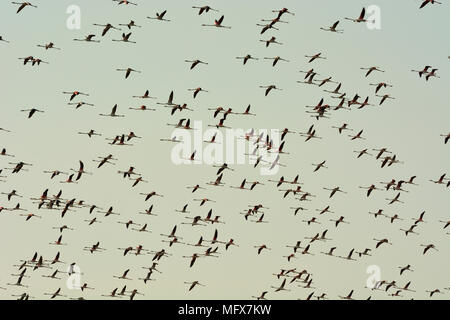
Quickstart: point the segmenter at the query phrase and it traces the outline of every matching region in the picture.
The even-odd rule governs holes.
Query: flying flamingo
[[[431,3],[432,4],[442,4],[442,3],[435,0],[424,0],[421,5],[419,9],[420,9],[424,8],[427,4]]]
[[[283,89],[278,88],[274,85],[270,85],[266,86],[260,86],[260,88],[264,88],[266,89],[265,92],[265,96],[266,96],[273,90],[280,90],[280,91]]]
[[[270,39],[266,40],[260,40],[260,42],[264,42],[266,45],[266,47],[269,47],[270,44],[276,44],[281,45],[283,44],[279,42],[275,39],[277,38],[273,36]]]
[[[61,48],[59,48],[55,47],[53,42],[50,42],[50,43],[43,45],[37,45],[37,47],[45,48],[45,50],[53,49],[57,50],[61,50]]]
[[[84,93],[77,91],[73,91],[75,92],[63,92],[63,94],[71,95],[70,97],[70,101],[71,101],[76,97],[80,95],[87,96],[89,96],[89,94]]]
[[[450,133],[446,134],[445,136],[445,134],[441,134],[442,137],[444,137],[444,143],[447,144],[450,139]]]
[[[134,43],[134,44],[137,42],[131,41],[129,39],[132,34],[130,31],[128,34],[122,33],[122,38],[121,40],[113,39],[112,41],[119,42]]]
[[[279,61],[289,62],[289,60],[284,59],[279,56],[277,56],[272,58],[270,57],[266,57],[263,59],[268,60],[273,60],[272,66],[275,67]]]
[[[240,57],[236,57],[236,59],[242,59],[243,61],[243,65],[245,65],[248,61],[249,60],[258,60],[258,58],[253,57],[249,54],[245,55],[247,56]]]
[[[44,113],[44,111],[36,109],[37,108],[30,108],[32,109],[19,110],[22,112],[28,112],[28,119],[32,118],[33,116],[36,112],[40,113]]]
[[[327,59],[326,57],[322,57],[321,54],[323,53],[318,53],[314,55],[306,55],[304,56],[311,59],[307,62],[310,63],[317,59]]]
[[[348,20],[358,23],[365,22],[369,21],[365,19],[365,8],[363,8],[361,12],[359,17],[355,19],[345,17],[347,18],[344,19]]]
[[[220,19],[217,20],[217,18],[214,22],[214,24],[202,24],[202,26],[213,27],[229,29],[231,29],[231,27],[229,26],[223,26],[222,23],[224,19],[224,18],[223,14]]]
[[[142,26],[136,24],[134,20],[132,20],[127,24],[119,24],[119,26],[125,26],[129,28],[127,29],[131,29],[132,27],[136,27],[141,28]]]
[[[124,4],[125,5],[132,5],[137,6],[137,3],[134,3],[130,1],[126,0],[113,0],[113,2],[118,2],[118,5]]]
[[[104,28],[102,32],[102,37],[105,36],[108,31],[112,29],[116,30],[120,30],[120,29],[113,26],[112,24],[108,23],[103,25],[101,24],[92,24],[95,26],[100,26]]]
[[[371,66],[373,67],[361,68],[359,69],[363,70],[367,70],[366,75],[365,73],[365,77],[368,77],[371,73],[375,71],[382,72],[382,73],[385,72],[385,71],[378,68],[379,67]]]
[[[100,116],[111,117],[124,117],[124,115],[120,115],[116,114],[118,105],[116,104],[115,104],[112,109],[110,114],[99,114]]]
[[[420,70],[410,70],[413,72],[417,72],[420,78],[421,77],[422,77],[423,74],[427,74],[428,73],[428,69],[433,68],[430,66],[425,66],[424,69]]]
[[[197,65],[202,64],[208,65],[208,63],[202,61],[197,59],[198,60],[185,60],[185,62],[190,63],[191,63],[191,67],[190,68],[191,70],[197,66]]]
[[[188,91],[192,91],[194,92],[193,95],[194,100],[197,97],[198,93],[203,92],[208,92],[208,91],[200,87],[196,87],[198,88],[188,89]]]
[[[72,40],[77,41],[82,42],[80,41],[89,42],[97,43],[101,42],[98,40],[94,40],[92,39],[96,36],[94,34],[90,34],[88,35],[83,39],[74,39]]]
[[[194,287],[199,286],[206,286],[202,284],[198,281],[194,281],[192,282],[185,282],[183,283],[188,284],[190,285],[188,291],[192,291],[190,290],[194,289]]]
[[[218,10],[214,9],[209,6],[204,6],[200,7],[196,6],[191,7],[199,10],[198,15],[202,15],[204,13],[208,13],[210,11],[218,12]]]

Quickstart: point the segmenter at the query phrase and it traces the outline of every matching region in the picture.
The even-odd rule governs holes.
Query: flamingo
[[[351,249],[347,256],[338,256],[338,257],[343,259],[348,260],[356,261],[356,259],[352,258],[353,252],[354,254],[355,249]]]
[[[379,93],[377,92],[382,88],[393,87],[392,85],[382,82],[378,83],[372,83],[369,85],[377,87],[375,89],[375,93]]]
[[[274,67],[276,66],[279,61],[289,62],[289,60],[284,59],[279,56],[274,56],[276,57],[271,58],[273,57],[264,57],[265,60],[273,60],[272,65]]]
[[[119,115],[115,112],[117,112],[118,105],[116,104],[115,104],[112,109],[110,114],[99,114],[100,116],[109,117],[124,117],[124,115]]]
[[[365,19],[365,8],[363,8],[361,12],[359,17],[355,19],[345,17],[347,18],[344,19],[359,23],[364,22],[366,22],[369,21]]]
[[[438,289],[433,289],[435,290],[427,290],[426,292],[430,293],[430,298],[435,294],[445,294]],[[438,3],[436,2],[431,2],[434,3]]]
[[[258,58],[253,57],[249,54],[245,55],[247,56],[240,57],[236,57],[236,59],[242,59],[243,61],[243,65],[244,65],[250,60],[258,60]]]
[[[203,92],[208,92],[208,91],[200,87],[196,87],[198,88],[188,89],[188,91],[192,91],[194,92],[193,95],[194,100],[197,97],[198,93]]]
[[[114,278],[125,280],[132,280],[132,279],[127,277],[128,273],[129,273],[130,269],[126,269],[128,270],[125,270],[121,276],[117,276],[113,275]]]
[[[347,135],[352,138],[350,140],[362,139],[364,140],[365,138],[362,137],[363,130],[360,130],[356,135],[352,136],[353,135]]]
[[[128,34],[122,33],[122,39],[118,40],[117,39],[113,39],[112,41],[119,42],[134,43],[134,44],[137,42],[131,41],[129,39],[132,34],[130,31]]]
[[[427,250],[428,252],[431,248],[432,249],[436,251],[438,251],[438,250],[435,246],[434,244],[430,244],[426,245],[421,244],[422,247],[426,247],[425,248],[423,251],[423,255],[427,253]]]
[[[373,184],[368,187],[360,187],[362,186],[358,187],[362,189],[367,189],[367,194],[366,192],[367,197],[369,197],[371,193],[375,190],[382,190],[378,188]]]
[[[154,196],[159,197],[164,197],[163,195],[159,194],[154,191],[153,191],[149,193],[140,193],[140,195],[144,195],[145,197],[145,201],[147,201],[152,197]]]
[[[311,59],[307,62],[310,63],[317,59],[327,59],[326,57],[322,57],[321,54],[323,53],[316,53],[318,54],[310,55],[306,55],[304,56]]]
[[[80,41],[89,42],[98,43],[101,41],[97,40],[92,39],[96,36],[94,34],[90,34],[88,35],[83,39],[74,39],[72,40],[77,41],[82,42]]]
[[[156,109],[150,108],[146,107],[148,106],[143,105],[139,107],[129,107],[130,110],[146,111],[156,111]]]
[[[200,10],[198,11],[198,15],[202,15],[204,13],[208,13],[210,11],[218,12],[218,10],[214,9],[209,6],[203,6],[199,7],[197,6],[193,6],[192,8]]]
[[[395,98],[390,96],[389,94],[386,94],[382,96],[380,95],[376,95],[376,96],[381,98],[379,105],[381,105],[388,99],[395,99]]]
[[[279,10],[272,10],[272,12],[277,13],[278,13],[278,14],[277,18],[281,18],[282,15],[287,14],[291,15],[295,15],[295,13],[291,12],[286,8],[283,8]]]
[[[61,50],[61,48],[59,48],[55,47],[53,42],[50,42],[50,43],[43,45],[37,45],[37,47],[45,48],[45,50],[53,49],[57,50]]]
[[[146,18],[156,20],[169,22],[171,20],[164,19],[165,14],[166,16],[167,10],[164,10],[164,11],[160,13],[156,13],[156,16],[154,17],[148,17]]]
[[[420,78],[421,77],[422,77],[423,74],[427,74],[429,69],[433,67],[431,66],[426,66],[421,70],[410,70],[413,72],[417,72]]]
[[[148,94],[150,94],[149,90],[146,90],[144,94],[141,96],[133,96],[133,98],[148,99],[156,99],[156,97],[153,97]]]
[[[399,200],[400,194],[399,192],[393,199],[385,199],[391,201],[388,204],[390,205],[396,202],[403,203],[405,203]]]
[[[32,4],[33,3],[27,2],[12,2],[12,4],[20,5],[19,6],[19,7],[16,13],[19,14],[17,13],[21,12],[24,8],[29,7],[37,8],[37,6]]]
[[[114,2],[118,2],[118,5],[124,4],[125,5],[132,5],[137,6],[137,3],[134,3],[130,1],[126,0],[111,0]]]
[[[444,143],[447,144],[450,139],[450,133],[446,134],[445,136],[445,134],[441,134],[442,137],[444,137]]]
[[[257,296],[252,296],[252,298],[254,298],[258,300],[266,300],[265,296],[266,296],[268,292],[267,291],[263,291],[265,292],[262,292],[260,296],[256,297]]]
[[[420,9],[424,8],[427,4],[431,3],[432,4],[442,4],[442,3],[435,0],[424,0],[421,5],[419,9]]]
[[[332,80],[331,81],[332,77],[327,77],[329,78],[326,78],[322,80],[316,80],[316,81],[321,83],[317,85],[319,86],[317,87],[320,87],[327,83],[337,83],[337,82]]]
[[[44,61],[38,58],[34,58],[32,61],[32,66],[36,65],[37,63],[38,67],[41,63],[48,64],[50,63],[45,61]]]
[[[141,71],[135,70],[132,68],[128,68],[124,69],[116,69],[116,71],[121,71],[121,72],[125,71],[125,79],[126,79],[130,76],[131,72],[142,73]]]
[[[122,30],[120,29],[115,27],[111,24],[109,23],[102,25],[104,24],[96,24],[96,23],[92,25],[96,26],[100,26],[104,28],[102,32],[102,37],[105,36],[108,31],[112,29],[117,30]]]
[[[266,86],[260,86],[258,87],[267,89],[265,91],[265,96],[266,96],[273,90],[279,90],[281,91],[282,89],[276,87],[276,85],[270,85]]]
[[[70,95],[70,99],[69,100],[71,101],[76,97],[80,95],[85,96],[89,96],[89,94],[84,93],[77,91],[73,91],[75,92],[63,92],[63,94],[65,94]]]
[[[34,58],[33,56],[27,56],[29,57],[19,58],[19,60],[23,60],[23,62],[24,60],[23,65],[25,65],[29,62],[31,62],[35,59]]]
[[[202,284],[198,281],[194,281],[192,282],[185,282],[183,283],[188,284],[190,285],[188,291],[190,291],[196,287],[197,286],[206,286]]]
[[[323,91],[334,94],[342,94],[338,91],[341,89],[342,83],[339,83],[336,88],[332,91],[326,90]],[[346,99],[342,99],[343,101]]]
[[[392,245],[392,243],[390,243],[388,239],[384,238],[386,239],[377,240],[379,239],[373,239],[378,242],[377,243],[375,247],[375,248],[379,248],[382,244],[385,244]]]
[[[438,180],[429,180],[432,182],[436,184],[443,184],[447,183],[444,181],[448,180],[450,180],[446,178],[446,174],[445,173],[441,175]]]
[[[321,163],[317,164],[311,164],[316,167],[315,168],[313,172],[316,172],[322,168],[327,168],[329,167],[325,166],[326,160],[322,161]]]
[[[438,69],[434,68],[426,75],[426,81],[428,81],[430,77],[433,77],[440,78],[440,77],[436,75],[436,73]]]
[[[34,114],[39,113],[44,113],[44,111],[34,108],[30,108],[32,109],[19,110],[22,112],[28,112],[28,119],[32,118]]]
[[[320,27],[322,28],[319,29],[326,31],[328,31],[336,33],[343,33],[343,30],[338,30],[337,27],[340,21],[339,20],[337,21],[331,26],[327,28]]]
[[[345,296],[338,296],[342,299],[347,300],[353,300],[352,296],[354,292],[354,290],[351,290],[349,294],[348,295],[344,297]]]
[[[89,103],[82,101],[81,102],[69,103],[67,104],[70,105],[74,105],[76,106],[75,109],[78,109],[83,106],[94,106],[94,104]]]
[[[107,163],[115,165],[110,161],[112,160],[118,160],[114,158],[111,154],[109,155],[105,157],[99,157],[100,160],[92,160],[95,162],[99,162],[98,168],[102,167],[103,165]]]
[[[127,24],[119,24],[119,26],[125,26],[129,29],[131,29],[133,27],[141,28],[142,26],[136,24],[134,20],[132,20]]]
[[[190,70],[191,70],[197,66],[197,65],[202,64],[208,65],[208,63],[202,61],[197,59],[198,60],[185,60],[185,62],[190,63],[191,63],[191,65]]]
[[[265,43],[266,47],[269,47],[270,44],[276,44],[281,45],[283,44],[279,42],[275,39],[277,38],[273,36],[270,39],[266,40],[261,40],[259,41]]]
[[[255,25],[263,27],[260,33],[260,34],[264,34],[266,31],[270,29],[279,30],[278,28],[274,27],[274,24],[276,23],[271,23],[269,24],[257,24]]]
[[[121,297],[117,295],[117,292],[118,288],[115,288],[110,294],[106,295],[102,295],[103,297],[114,298],[121,298]],[[115,1],[120,1],[118,0],[112,0]]]
[[[9,154],[6,152],[6,148],[3,148],[0,152],[0,156],[11,157],[16,157],[13,155]]]
[[[367,70],[366,75],[365,73],[365,77],[368,77],[372,72],[376,71],[384,73],[385,71],[378,68],[379,67],[371,66],[373,67],[369,67],[359,68],[362,70]]]
[[[94,136],[102,136],[101,134],[97,133],[96,133],[94,129],[92,129],[87,132],[78,132],[78,134],[82,135],[86,135],[90,138]]]
[[[316,134],[316,130],[314,129],[314,125],[312,125],[308,130],[306,133],[299,133],[301,136],[306,137],[305,142],[309,141],[309,140],[314,138],[319,139],[321,139],[321,137],[318,137]]]
[[[336,188],[322,188],[325,190],[331,191],[329,198],[331,198],[338,192],[340,192],[345,194],[348,193],[342,190],[338,187],[334,187]]]
[[[285,288],[286,283],[286,279],[284,279],[279,287],[275,287],[273,286],[271,287],[276,289],[275,292],[284,291],[290,291],[290,290]]]

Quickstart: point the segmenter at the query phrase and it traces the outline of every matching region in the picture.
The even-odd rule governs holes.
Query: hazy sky
[[[28,211],[1,211],[0,216],[1,258],[0,297],[6,299],[25,292],[40,300],[60,287],[69,298],[99,299],[116,288],[138,289],[144,299],[248,299],[267,290],[269,299],[305,299],[313,290],[317,296],[324,292],[333,300],[354,290],[354,298],[390,299],[389,292],[365,289],[368,266],[375,265],[381,269],[381,279],[403,286],[409,281],[416,292],[402,292],[403,298],[428,298],[427,290],[440,289],[444,294],[432,298],[449,298],[450,274],[450,231],[440,222],[449,220],[449,188],[429,182],[448,172],[450,160],[449,146],[440,135],[449,133],[449,63],[450,45],[447,40],[449,4],[429,5],[419,11],[420,1],[318,1],[211,1],[207,4],[220,11],[199,14],[193,7],[206,4],[200,1],[136,1],[139,6],[123,6],[109,0],[87,1],[32,1],[38,8],[26,8],[16,15],[17,8],[8,1],[0,2],[0,35],[11,43],[0,42],[2,79],[0,126],[12,132],[0,131],[0,145],[16,158],[0,157],[0,168],[11,168],[10,162],[23,161],[34,165],[16,175],[3,169],[6,182],[0,183],[1,192],[8,193],[14,189],[24,197],[9,200],[2,193],[0,206],[11,208],[18,202]],[[249,103],[257,117],[228,115],[225,125],[238,129],[284,129],[305,133],[313,123],[320,138],[306,142],[298,133],[287,135],[279,173],[272,177],[264,176],[250,165],[230,165],[235,171],[225,171],[223,188],[205,185],[216,178],[217,169],[207,165],[174,165],[171,160],[172,144],[158,141],[171,136],[173,128],[166,125],[184,118],[202,122],[204,130],[219,121],[208,108],[225,107],[241,113]],[[83,292],[66,288],[66,274],[59,281],[41,276],[51,274],[51,269],[27,270],[26,289],[7,285],[16,281],[17,264],[37,253],[51,260],[59,250],[63,262],[75,263],[82,269],[81,281],[96,289]],[[320,87],[297,83],[305,75],[299,71],[315,68],[318,80],[330,77],[341,84],[348,97],[368,95],[373,106],[334,111],[318,121],[309,115],[305,105],[316,105],[322,97],[331,106],[340,102],[322,89],[334,90],[336,83]],[[40,209],[29,198],[40,196],[48,187],[50,196],[63,189],[63,199],[79,199],[106,209],[112,206],[120,216],[89,215],[88,208],[75,209],[61,219],[60,211]],[[164,237],[176,224],[182,242],[195,243],[201,237],[209,241],[217,227],[222,242],[232,238],[240,247],[219,245],[219,258],[201,257],[191,269],[186,256],[206,250],[177,243],[169,248]],[[289,268],[306,269],[312,274],[314,290],[301,288],[298,281],[286,287],[291,291],[272,292],[282,282],[272,274]],[[153,252],[165,248],[171,255],[160,260],[154,282],[142,283],[153,255],[125,256],[119,248],[140,245]],[[399,192],[375,191],[368,199],[360,187],[392,180],[406,180],[415,174],[417,186],[406,185],[399,199],[405,203],[387,204]],[[303,189],[313,194],[312,201],[299,202],[291,194],[285,198],[269,180],[292,179],[299,173]],[[365,24],[348,21],[345,17],[357,18],[363,6],[377,5],[381,11],[381,30],[369,30]],[[76,169],[81,159],[93,175],[84,175],[78,184],[61,184],[66,175],[52,179],[42,171]],[[355,150],[387,148],[403,162],[381,169],[381,162],[368,155],[356,160]],[[126,24],[132,19],[143,28],[132,28],[131,44],[111,41],[121,38],[121,31],[111,30],[101,38],[102,28],[92,24]],[[293,251],[286,246],[301,240],[304,247],[312,236],[327,229],[329,241],[311,243],[310,255],[297,254],[289,263],[285,257]],[[226,224],[190,227],[185,217],[205,216],[210,209]],[[260,19],[273,19],[280,8],[286,7],[296,15],[284,15],[277,29],[261,34]],[[266,223],[257,224],[246,220],[240,213],[255,204],[263,204]],[[194,110],[170,115],[170,109],[155,104],[166,100],[173,89],[176,103],[186,103]],[[349,261],[320,254],[336,246],[335,255],[346,256],[353,247],[357,252],[371,247],[372,255]],[[132,140],[133,146],[110,146],[105,139],[131,131],[144,138]],[[81,30],[67,29],[67,7],[76,4],[81,10]],[[134,166],[147,182],[131,188],[132,182],[117,173]],[[77,90],[91,95],[74,99],[94,104],[75,109],[62,92]],[[371,83],[385,82],[394,85],[379,92],[396,98],[380,106]],[[426,64],[438,69],[439,77],[426,81],[410,70],[422,69]],[[231,189],[244,179],[264,183],[252,191]],[[128,230],[120,222],[148,223],[149,234]],[[400,229],[408,229],[423,210],[426,222],[406,237]],[[115,166],[107,165],[99,169],[93,160],[110,154],[118,159]],[[48,245],[57,239],[60,231],[51,229],[65,224],[76,230],[63,232],[63,246]],[[392,223],[385,217],[375,218],[368,213],[380,209],[390,216],[398,214],[403,220]],[[23,65],[19,58],[31,56],[50,62],[39,66]],[[207,28],[200,24],[210,24],[222,15],[229,29]],[[339,19],[343,34],[321,31]],[[99,113],[109,113],[116,103],[123,118],[100,117]],[[91,254],[82,249],[97,242],[107,251]],[[124,80],[124,74],[115,69],[131,67],[141,71]],[[362,67],[377,66],[386,72],[375,72],[365,79]],[[29,119],[19,110],[31,108],[45,110]],[[282,89],[266,96],[260,86],[273,84]],[[168,22],[146,19],[166,9]],[[345,122],[355,131],[340,134],[333,128]],[[262,41],[274,35],[283,44],[266,47]],[[263,58],[276,56],[290,60],[273,66]],[[208,62],[191,70],[185,60],[197,59]],[[74,42],[92,33],[101,43]],[[139,100],[131,97],[147,91],[158,99]],[[96,129],[103,136],[91,138],[76,133]],[[141,194],[154,191],[165,196],[145,201]],[[309,63],[305,56],[321,52],[326,58]],[[63,50],[45,50],[36,45],[51,42]],[[236,57],[248,54],[258,58],[244,65]],[[128,109],[144,104],[158,111],[141,112]],[[439,250],[422,254],[421,244],[432,244]],[[188,292],[186,283],[197,280],[204,285]],[[364,129],[363,140],[351,141],[348,136]],[[345,191],[330,198],[327,189],[338,186]],[[216,201],[200,207],[194,199],[206,197]],[[350,223],[336,226],[329,220],[342,216]],[[188,89],[198,87],[206,89],[194,99]],[[156,216],[138,215],[153,204]],[[43,217],[26,221],[21,214],[30,212]],[[375,250],[376,239],[387,238],[392,245],[384,244]],[[399,267],[409,264],[414,271],[399,275]],[[272,249],[258,255],[255,247],[264,244]],[[313,173],[314,165],[325,160],[327,167]],[[128,268],[130,280],[115,279]],[[193,193],[187,187],[198,184],[206,188]],[[316,210],[329,206],[334,213],[319,214]],[[96,216],[102,222],[89,227],[87,221]],[[307,207],[295,217],[291,207]],[[187,203],[190,214],[176,213]],[[314,216],[321,224],[306,224]],[[64,272],[68,265],[59,264],[58,269]],[[279,190],[294,187],[284,184]]]

